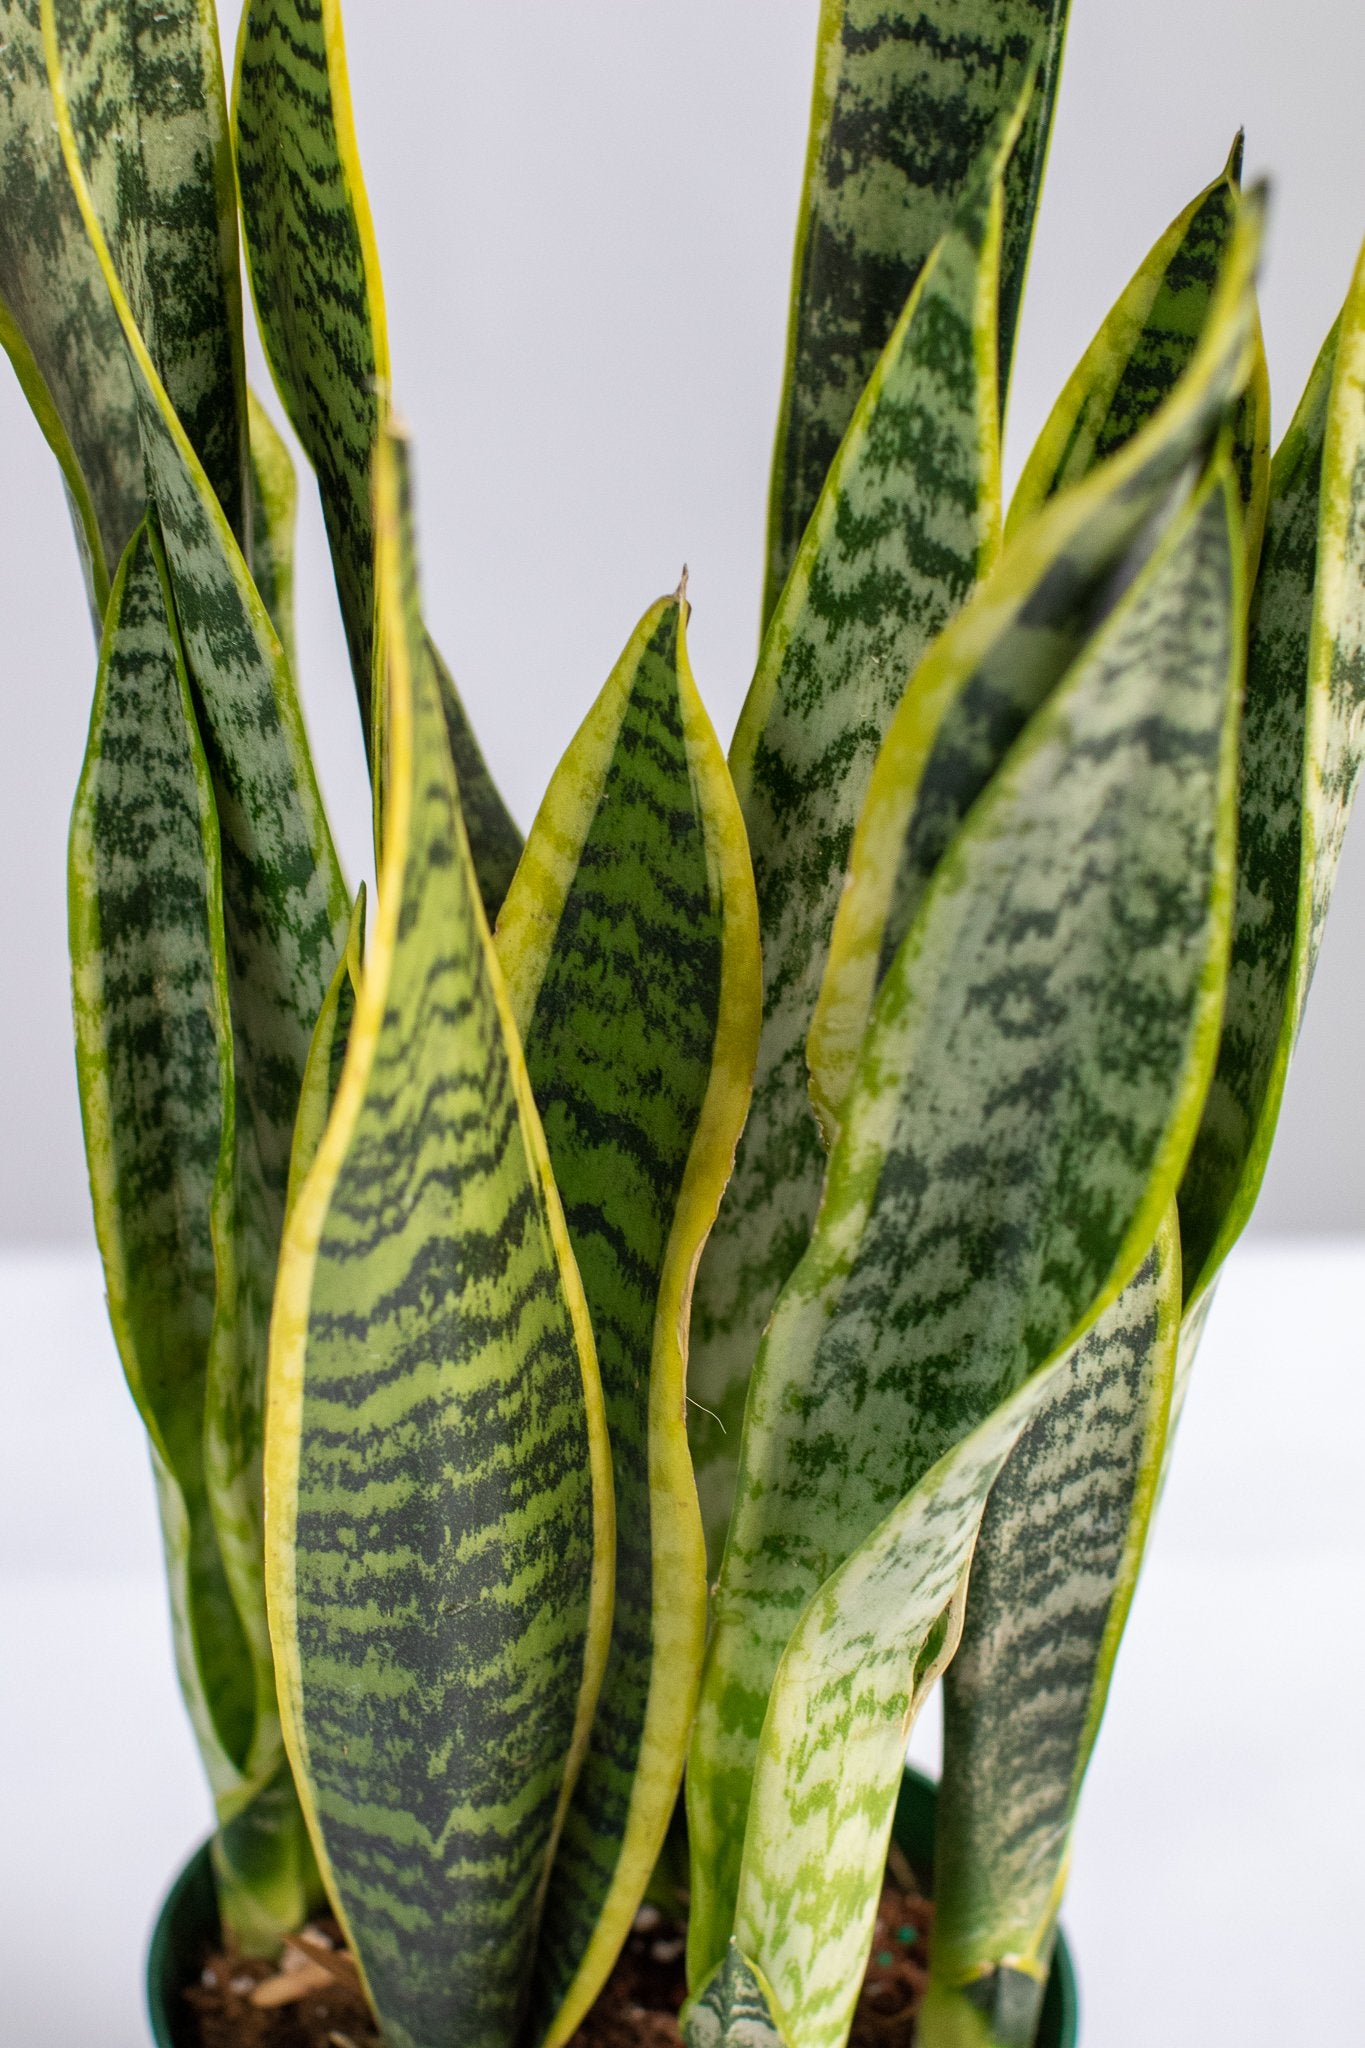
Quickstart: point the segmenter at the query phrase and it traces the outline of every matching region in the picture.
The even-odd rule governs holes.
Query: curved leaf
[[[241,18],[233,114],[248,266],[264,347],[285,409],[317,474],[367,748],[371,748],[374,611],[371,470],[376,437],[391,408],[389,347],[378,256],[355,136],[338,0],[248,0]],[[520,854],[521,837],[493,782],[452,678],[432,646],[470,842],[486,914],[495,918]]]
[[[287,1738],[325,1878],[392,2048],[511,2048],[528,1991],[528,1963],[553,1849],[587,1737],[609,1635],[613,1560],[610,1463],[591,1330],[517,1039],[473,879],[439,702],[425,662],[398,451],[383,442],[377,480],[378,575],[388,670],[386,749],[387,822],[373,930],[333,1114],[287,1223],[272,1326],[267,1500],[269,1589]]]
[[[615,1961],[658,1856],[679,1789],[707,1628],[705,1552],[684,1422],[688,1302],[697,1259],[729,1172],[748,1100],[761,1002],[757,915],[743,825],[725,762],[690,676],[681,595],[650,608],[554,777],[499,922],[497,944],[595,1334],[611,1441],[616,1504],[616,1595],[611,1652],[591,1740],[555,1861],[538,1961],[534,2033],[555,2048],[573,2033]]]
[[[1187,1296],[1194,1303],[1208,1289],[1250,1215],[1263,1178],[1365,747],[1365,251],[1342,314],[1321,353],[1298,411],[1275,458],[1266,542],[1252,609],[1239,812],[1239,869],[1227,1001],[1217,1069],[1179,1198]]]
[[[931,1988],[918,2025],[924,2048],[950,2048],[967,2013],[998,2048],[1032,2048],[1051,1957],[1077,1800],[1098,1729],[1149,1530],[1167,1438],[1181,1302],[1178,1228],[1171,1211],[1144,1266],[1063,1363],[992,1487],[973,1550],[961,1643],[944,1674],[944,1760],[937,1807]]]
[[[822,0],[804,188],[797,229],[785,375],[771,485],[764,622],[773,614],[846,429],[926,262],[948,227],[996,122],[1008,111],[1029,58],[1036,62],[1036,90],[1006,184],[998,329],[999,399],[1003,402],[1059,74],[1068,0],[923,0],[913,7],[880,0]]]
[[[10,355],[28,401],[61,466],[73,504],[97,625],[104,612],[114,572],[145,508],[146,494],[133,377],[123,346],[119,322],[86,232],[53,122],[38,0],[0,0],[0,343]]]
[[[60,54],[63,96],[80,145],[83,177],[131,310],[165,392],[239,543],[246,534],[248,432],[236,202],[216,20],[206,0],[161,0],[157,7],[129,6],[125,0],[46,0],[45,8]]]
[[[959,200],[947,233],[924,267],[848,431],[768,633],[730,754],[753,852],[763,941],[764,1017],[753,1103],[726,1198],[699,1271],[694,1321],[692,1437],[711,1559],[716,1564],[733,1495],[744,1390],[773,1300],[804,1249],[819,1198],[825,1159],[807,1095],[804,1048],[855,822],[882,734],[921,655],[993,559],[999,531],[999,447],[996,346],[1002,178],[1025,107],[1023,100],[998,126]]]
[[[1062,493],[1014,536],[986,584],[928,652],[895,714],[871,776],[851,853],[807,1047],[813,1101],[828,1138],[836,1135],[877,990],[915,916],[931,877],[963,820],[1035,710],[1058,684],[1088,638],[1116,602],[1175,512],[1243,388],[1255,358],[1256,321],[1253,286],[1262,212],[1257,194],[1247,199],[1201,342],[1189,367],[1158,414],[1121,452],[1073,489]]]
[[[1243,138],[1239,133],[1222,174],[1183,211],[1160,238],[1118,300],[1065,387],[1024,467],[1007,519],[1010,538],[1057,492],[1078,482],[1131,441],[1165,402],[1193,361],[1238,222]],[[1254,572],[1264,527],[1268,484],[1269,384],[1259,326],[1256,322],[1252,370],[1236,416],[1233,454],[1242,490],[1249,563]]]
[[[231,1825],[233,1855],[221,1835],[216,1846],[225,1918],[241,1944],[268,1946],[307,1910],[310,1860],[297,1813],[269,1787],[284,1761],[267,1650],[239,1603],[240,1580],[225,1564],[222,1502],[211,1439],[215,1390],[236,1342],[234,1089],[217,820],[159,545],[145,520],[126,550],[110,599],[87,752],[73,814],[70,856],[70,925],[79,1079],[93,1200],[111,1320],[128,1381],[151,1437],[169,1574],[178,1670],[222,1825]]]
[[[65,157],[89,237],[122,326],[128,356],[135,370],[140,427],[170,570],[177,622],[183,641],[215,791],[223,843],[225,919],[240,1107],[249,1107],[275,1232],[286,1186],[294,1114],[313,1027],[344,943],[350,907],[328,833],[294,688],[276,635],[217,499],[161,382],[133,311],[83,167],[87,135],[76,123],[65,89],[63,46],[53,0],[42,0],[53,103]]]
[[[917,1666],[927,1674],[951,1649],[954,1596],[990,1481],[1013,1436],[973,1453],[947,1496],[954,1551],[925,1552],[933,1531],[907,1499],[926,1474],[1084,1331],[1141,1264],[1184,1162],[1216,1043],[1231,883],[1236,718],[1240,688],[1241,537],[1230,469],[1222,463],[1003,764],[939,867],[879,995],[809,1251],[784,1291],[763,1342],[746,1409],[740,1489],[724,1557],[687,1787],[694,1874],[688,1962],[695,1982],[718,1960],[730,1932],[769,1976],[794,2039],[837,2042],[870,1928],[899,1773],[899,1739]],[[871,1549],[867,1598],[907,1601],[895,1654],[878,1649],[866,1679],[881,1701],[862,1722],[851,1645],[876,1642],[882,1625],[825,1584],[887,1518],[889,1550]],[[798,1619],[824,1587],[802,1624],[802,1676],[773,1679]]]

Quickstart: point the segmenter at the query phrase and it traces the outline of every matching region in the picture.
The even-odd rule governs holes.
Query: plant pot
[[[147,1992],[152,2035],[157,2048],[195,2048],[180,1992],[197,1977],[204,1959],[219,1940],[218,1908],[207,1842],[183,1868],[167,1895],[153,1933],[148,1959]],[[1075,1975],[1064,1935],[1059,1934],[1045,1997],[1036,2048],[1076,2048],[1078,2037],[1078,2002]],[[931,1867],[935,1788],[921,1773],[907,1767],[894,1821],[894,1839],[918,1871]]]

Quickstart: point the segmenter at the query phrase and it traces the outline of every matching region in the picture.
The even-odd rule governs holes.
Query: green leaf
[[[1159,412],[1118,454],[1019,528],[986,584],[929,650],[894,716],[870,779],[836,916],[807,1048],[814,1105],[828,1138],[836,1135],[877,989],[913,921],[931,877],[965,817],[1035,710],[1059,684],[1091,633],[1120,596],[1177,508],[1244,387],[1257,355],[1253,284],[1263,210],[1258,195],[1248,197],[1199,346],[1190,365]]]
[[[265,351],[284,407],[318,480],[367,745],[371,737],[370,689],[374,665],[374,545],[371,486],[374,447],[389,404],[391,372],[379,263],[355,137],[340,12],[335,0],[248,0],[240,24],[233,101],[233,124],[248,270]]]
[[[984,2022],[983,2039],[1004,2048],[1032,2048],[1051,1957],[1077,1799],[1101,1719],[1151,1520],[1167,1436],[1181,1304],[1178,1228],[1172,1211],[1143,1267],[1063,1364],[993,1484],[973,1553],[961,1641],[944,1675],[944,1755],[937,1809],[931,1990],[918,2026],[924,2048],[951,2048],[964,2008]]]
[[[474,882],[440,707],[423,642],[398,449],[384,440],[377,474],[378,586],[388,671],[386,752],[387,820],[373,928],[333,1115],[287,1221],[272,1330],[267,1490],[269,1587],[287,1738],[322,1868],[391,2048],[511,2048],[525,2001],[537,1916],[573,1779],[584,1751],[609,1637],[613,1560],[610,1462],[591,1330],[521,1053]]]
[[[708,1609],[705,1551],[685,1427],[687,1307],[694,1267],[729,1173],[748,1101],[761,1004],[757,917],[744,827],[728,771],[690,674],[681,593],[647,612],[553,779],[498,925],[497,944],[596,1338],[611,1442],[616,1508],[616,1592],[611,1653],[589,1748],[558,1850],[541,1938],[533,2032],[554,2048],[571,2037],[614,1963],[658,1857],[676,1801],[699,1683]]]
[[[266,1944],[306,1912],[309,1857],[298,1816],[271,1786],[284,1760],[263,1629],[238,1607],[241,1581],[224,1560],[231,1534],[212,1441],[215,1395],[236,1344],[234,1091],[217,821],[160,547],[146,520],[130,542],[111,593],[86,755],[73,814],[70,855],[70,929],[79,1080],[94,1210],[111,1318],[124,1369],[151,1439],[170,1583],[178,1670],[220,1818],[251,1871],[244,1885],[218,1844],[226,1919],[240,1941]]]
[[[763,942],[764,1018],[753,1104],[731,1183],[698,1275],[691,1373],[693,1445],[711,1560],[716,1565],[733,1494],[745,1386],[772,1303],[805,1246],[819,1197],[825,1159],[807,1093],[804,1050],[855,823],[882,734],[921,655],[993,559],[999,536],[999,437],[996,380],[998,274],[1004,169],[1026,107],[1023,100],[997,126],[962,193],[945,236],[924,267],[851,424],[770,627],[730,754],[754,858]]]
[[[371,470],[376,437],[390,410],[389,346],[379,263],[354,129],[338,0],[248,0],[241,20],[234,99],[234,128],[249,273],[265,350],[286,411],[317,474],[367,747],[371,747],[374,614]],[[521,837],[494,784],[451,676],[433,646],[428,657],[436,663],[468,832],[486,914],[495,919],[521,851]]]
[[[53,122],[38,0],[0,0],[0,343],[10,356],[28,401],[61,466],[71,498],[98,631],[115,569],[145,509],[146,496],[133,378],[122,343],[119,323],[84,227]]]
[[[126,353],[135,371],[140,429],[169,566],[175,605],[215,793],[222,837],[225,921],[240,1110],[248,1109],[263,1176],[267,1239],[277,1233],[287,1179],[294,1116],[312,1031],[345,940],[350,907],[323,813],[294,687],[276,634],[220,505],[158,375],[128,296],[84,163],[87,137],[67,98],[55,0],[42,0],[53,102],[65,157],[90,240],[123,329]]]
[[[1215,1048],[1230,903],[1236,727],[1240,689],[1242,536],[1230,467],[1222,461],[994,776],[940,865],[878,997],[809,1249],[774,1310],[749,1392],[738,1499],[725,1552],[687,1786],[694,1876],[688,1964],[695,1982],[717,1961],[731,1932],[769,1977],[794,2040],[840,2042],[870,1933],[899,1775],[906,1710],[953,1647],[955,1602],[986,1491],[1017,1433],[993,1434],[1003,1407],[1100,1314],[1145,1258],[1184,1162]],[[959,1466],[949,1456],[981,1425],[987,1433]],[[921,1500],[915,1490],[940,1459],[948,1461]]]
[[[292,460],[266,409],[250,390],[248,396],[252,490],[251,571],[292,675],[298,673],[294,628],[294,559],[297,488]]]
[[[773,614],[846,428],[926,262],[949,226],[992,130],[1017,95],[1020,74],[1031,56],[1037,63],[1036,90],[1006,184],[999,310],[999,403],[1003,402],[1061,61],[1068,0],[924,0],[914,7],[873,0],[822,0],[806,173],[797,231],[785,377],[771,487],[764,621]]]
[[[1228,993],[1218,1064],[1180,1199],[1187,1300],[1196,1301],[1207,1290],[1249,1217],[1264,1174],[1365,747],[1365,264],[1363,252],[1344,309],[1318,360],[1302,402],[1275,458],[1265,546],[1252,608],[1239,811],[1239,866]]]
[[[773,2016],[770,1990],[757,1970],[732,1940],[724,1958],[700,1993],[685,2007],[681,2019],[684,2048],[785,2048],[784,2036]]]
[[[1239,220],[1242,138],[1239,133],[1222,174],[1192,201],[1160,238],[1115,304],[1063,391],[1026,464],[1010,508],[1006,532],[1011,538],[1057,492],[1078,482],[1134,438],[1170,396],[1194,358]],[[1249,562],[1254,570],[1264,528],[1268,482],[1269,386],[1259,326],[1256,322],[1253,366],[1237,415],[1234,437],[1235,461],[1241,483]]]
[[[83,175],[129,305],[166,394],[239,543],[246,533],[248,430],[235,188],[229,144],[226,102],[214,11],[199,0],[162,0],[155,8],[119,0],[44,0],[44,21],[59,53],[64,97],[81,152]]]

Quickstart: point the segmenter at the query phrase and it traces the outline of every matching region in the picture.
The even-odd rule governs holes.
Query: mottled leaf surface
[[[1260,227],[1259,203],[1247,201],[1197,353],[1160,412],[1118,454],[1015,533],[987,582],[930,649],[894,715],[871,776],[838,908],[807,1048],[813,1101],[828,1136],[837,1131],[877,989],[910,926],[936,867],[974,803],[1037,707],[1047,699],[1147,556],[1181,503],[1210,446],[1236,405],[1255,361],[1256,323],[1253,282]]]
[[[1365,748],[1365,263],[1362,258],[1341,317],[1330,335],[1274,463],[1265,547],[1252,610],[1240,785],[1238,883],[1226,1008],[1217,1068],[1179,1200],[1188,1299],[1204,1294],[1249,1217],[1263,1177]]]
[[[40,425],[57,455],[73,500],[96,618],[102,616],[114,571],[145,508],[146,495],[133,380],[116,313],[83,224],[53,120],[38,0],[0,0],[0,336]]]
[[[1007,531],[1012,535],[1057,492],[1082,480],[1092,469],[1127,445],[1157,412],[1189,368],[1208,319],[1238,220],[1242,141],[1239,135],[1222,174],[1190,203],[1159,239],[1112,309],[1064,389],[1025,466],[1010,509]],[[1255,567],[1264,526],[1268,485],[1269,385],[1257,325],[1252,369],[1235,418],[1234,457],[1242,493],[1249,562]]]
[[[996,387],[996,319],[1003,173],[1023,106],[998,126],[893,333],[849,430],[768,633],[730,755],[754,859],[763,944],[764,1017],[753,1103],[731,1182],[699,1272],[694,1320],[692,1437],[712,1567],[717,1564],[733,1494],[744,1392],[762,1331],[777,1293],[802,1253],[818,1201],[825,1158],[807,1093],[804,1048],[857,815],[882,735],[924,650],[965,599],[993,556],[999,534],[999,441]]]
[[[747,1106],[760,1005],[757,915],[742,820],[722,753],[699,700],[686,655],[683,599],[675,596],[647,612],[554,777],[499,923],[497,942],[596,1338],[611,1442],[616,1506],[616,1592],[610,1656],[590,1743],[556,1857],[539,1953],[535,2033],[556,2044],[570,2037],[614,1963],[654,1866],[676,1801],[700,1675],[706,1624],[705,1554],[685,1427],[687,1303],[697,1256],[718,1204]]]
[[[46,0],[44,15],[60,64],[65,98],[81,148],[83,174],[118,276],[166,394],[239,543],[246,534],[248,430],[236,207],[216,19],[204,0],[163,0],[155,7],[116,0]]]
[[[323,814],[294,687],[277,636],[211,484],[164,389],[134,311],[96,196],[84,173],[87,147],[99,162],[99,133],[86,134],[65,94],[64,55],[51,0],[43,3],[56,113],[67,163],[89,236],[123,327],[127,353],[135,371],[139,422],[167,555],[176,611],[215,791],[222,840],[225,920],[240,1116],[250,1114],[270,1210],[266,1232],[277,1231],[287,1178],[294,1113],[312,1031],[344,941],[350,908]]]
[[[524,1067],[472,874],[441,711],[423,649],[415,577],[404,549],[398,452],[383,444],[379,477],[380,588],[387,658],[386,829],[373,929],[334,1112],[289,1216],[272,1329],[267,1535],[272,1613],[289,1745],[330,1893],[347,1928],[390,2048],[511,2048],[525,2005],[538,1910],[557,1833],[588,1732],[610,1627],[612,1520],[609,1459],[591,1332]]]
[[[1037,61],[1037,86],[1006,184],[999,324],[1000,401],[1007,386],[1014,334],[1060,69],[1068,0],[822,0],[806,171],[797,232],[787,358],[771,489],[764,619],[773,613],[845,431],[919,275],[949,224],[992,129],[1014,99],[1027,63]]]
[[[216,1389],[235,1367],[240,1311],[235,1272],[234,1095],[217,820],[158,542],[145,521],[130,543],[111,594],[87,751],[72,819],[70,925],[79,1081],[94,1208],[111,1318],[125,1371],[150,1435],[167,1559],[179,1675],[227,1841],[220,1833],[216,1856],[227,1923],[243,1945],[266,1944],[306,1912],[308,1855],[297,1808],[271,1786],[284,1761],[268,1653],[224,1554],[235,1533],[212,1443]]]
[[[1011,753],[942,862],[881,990],[830,1168],[816,1232],[766,1331],[746,1410],[739,1493],[724,1558],[687,1786],[694,1876],[688,1962],[695,1981],[718,1960],[731,1931],[769,1976],[795,2039],[838,2041],[849,1989],[848,1943],[867,1942],[900,1762],[888,1731],[902,1727],[916,1663],[945,1653],[927,1631],[952,1598],[967,1551],[936,1550],[918,1509],[904,1509],[917,1579],[898,1536],[867,1567],[909,1603],[897,1653],[878,1654],[866,1776],[849,1641],[874,1642],[879,1626],[848,1590],[820,1599],[835,1631],[823,1672],[825,1622],[802,1621],[813,1660],[794,1707],[773,1678],[802,1610],[934,1467],[1076,1337],[1139,1266],[1174,1190],[1214,1052],[1229,908],[1236,714],[1241,680],[1241,535],[1230,472],[1222,464]],[[993,1473],[991,1448],[951,1495],[952,1527],[967,1545]]]
[[[285,409],[317,474],[367,748],[371,747],[374,614],[371,470],[376,437],[390,410],[389,348],[379,263],[355,137],[338,0],[249,0],[242,17],[234,98],[234,126],[248,265],[264,345]],[[485,913],[495,919],[521,850],[521,836],[495,787],[449,670],[431,645],[425,658],[435,663]]]
[[[937,1809],[931,1992],[919,2026],[925,2048],[951,2048],[965,2010],[979,2017],[998,2048],[1032,2048],[1049,1968],[1077,1800],[1098,1729],[1148,1533],[1164,1454],[1180,1321],[1179,1239],[1173,1211],[1143,1267],[1062,1364],[992,1487],[973,1552],[961,1640],[944,1677],[944,1754]]]
[[[784,2048],[784,2035],[773,2017],[769,1993],[758,1972],[732,1940],[719,1967],[682,2015],[682,2035],[687,2048]]]

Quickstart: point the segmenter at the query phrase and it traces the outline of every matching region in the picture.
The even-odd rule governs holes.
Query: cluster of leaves
[[[909,1720],[947,1672],[928,2048],[1033,2041],[1077,1801],[1203,1317],[1262,1175],[1365,738],[1365,267],[1273,464],[1254,285],[1263,208],[1239,189],[1239,153],[1157,242],[1066,387],[1003,518],[999,424],[1065,29],[1066,0],[825,0],[771,513],[765,637],[727,765],[691,680],[682,591],[648,610],[560,766],[523,849],[421,615],[407,447],[394,419],[378,263],[355,152],[337,0],[247,0],[230,109],[208,0],[0,0],[0,334],[66,477],[101,648],[71,843],[71,936],[80,1081],[95,1212],[116,1338],[153,1446],[182,1682],[218,1808],[214,1866],[232,1938],[267,1951],[328,1891],[392,2048],[562,2048],[608,1974],[652,1873],[669,1865],[685,1763],[691,2043],[842,2048],[874,1915]],[[317,477],[373,779],[378,885],[369,928],[336,863],[297,708],[291,623],[293,478],[283,445],[244,382],[239,232],[277,393]]]

